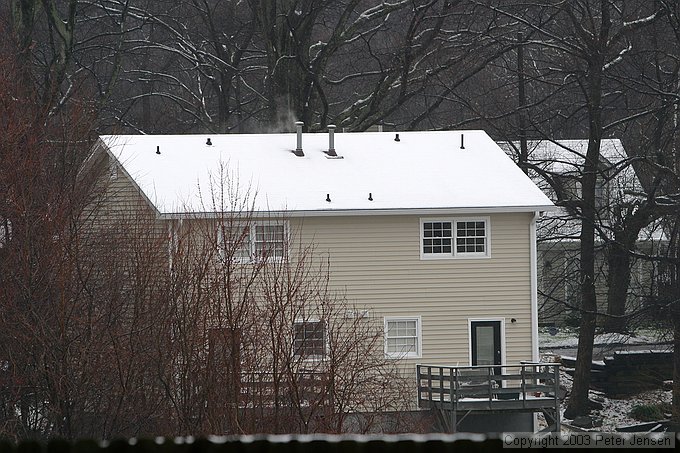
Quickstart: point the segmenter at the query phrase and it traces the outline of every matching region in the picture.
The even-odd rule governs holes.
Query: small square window
[[[276,224],[272,225],[255,225],[255,238],[254,243],[256,256],[262,258],[268,258],[281,259],[284,257],[285,249],[285,229],[283,224]]]
[[[294,323],[294,337],[293,342],[294,356],[312,359],[325,357],[326,351],[326,340],[325,323],[322,321],[303,321]]]
[[[425,222],[423,225],[423,240],[422,238],[423,253],[430,254],[450,254],[452,250],[452,222]]]
[[[486,252],[486,233],[485,222],[481,221],[459,221],[455,223],[457,227],[456,246],[456,254],[462,254],[469,253],[482,254]]]
[[[385,352],[387,356],[396,358],[411,357],[420,357],[421,353],[420,328],[420,318],[385,318]]]
[[[220,256],[223,260],[228,258],[236,262],[241,262],[246,263],[251,261],[251,249],[250,228],[246,226],[223,226],[218,229],[218,239],[220,250]]]

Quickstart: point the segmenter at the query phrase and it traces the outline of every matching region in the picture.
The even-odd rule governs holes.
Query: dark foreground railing
[[[448,412],[451,420],[448,428],[454,432],[459,421],[458,414],[462,412],[466,415],[471,413],[492,411],[541,412],[545,414],[551,431],[560,431],[559,410],[559,363],[528,363],[519,365],[485,366],[451,366],[417,365],[418,407]]]
[[[647,446],[672,450],[677,440],[675,433],[656,433],[639,435],[608,433],[590,433],[552,434],[536,436],[525,433],[506,433],[495,436],[462,433],[451,435],[300,435],[293,436],[281,435],[268,436],[212,437],[205,439],[180,438],[151,440],[147,439],[117,440],[108,442],[82,441],[73,442],[57,440],[46,442],[23,442],[16,444],[0,441],[0,453],[317,453],[416,453],[483,452],[508,451],[507,448],[548,447],[610,447],[616,444],[619,448]]]
[[[60,440],[45,442],[35,442],[29,441],[16,444],[0,441],[0,453],[296,453],[314,453],[318,452],[331,453],[402,453],[425,452],[429,453],[450,452],[478,452],[501,451],[503,448],[502,439],[478,434],[460,434],[456,435],[411,435],[389,436],[337,435],[304,435],[244,436],[231,438],[213,437],[209,439],[196,439],[186,438],[168,439],[116,440],[109,442],[81,441],[71,442]]]

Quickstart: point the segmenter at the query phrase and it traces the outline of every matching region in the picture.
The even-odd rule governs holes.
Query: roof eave
[[[344,216],[371,216],[394,215],[455,215],[517,213],[527,213],[553,211],[558,207],[554,205],[531,205],[527,206],[493,207],[482,207],[408,208],[376,209],[344,209],[310,210],[264,211],[255,211],[251,214],[256,218],[273,217],[321,217]],[[159,218],[165,220],[195,218],[209,219],[223,217],[230,213],[212,212],[175,212],[173,213],[160,213]]]

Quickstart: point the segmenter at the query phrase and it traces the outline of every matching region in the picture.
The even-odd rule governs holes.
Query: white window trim
[[[248,236],[246,239],[248,243],[249,257],[240,257],[233,261],[238,264],[252,264],[258,262],[256,255],[256,243],[255,238],[257,226],[263,226],[282,225],[284,230],[284,239],[283,237],[284,252],[283,256],[274,258],[270,257],[266,260],[269,262],[283,262],[288,256],[288,245],[290,244],[289,227],[288,221],[261,221],[249,222],[246,224],[235,224],[233,228],[249,228]],[[217,231],[218,253],[221,260],[225,260],[223,229],[218,223]]]
[[[220,260],[224,262],[226,255],[225,251],[226,249],[225,240],[223,232],[226,227],[218,224],[217,231],[218,257],[219,255]],[[253,257],[252,230],[248,233],[248,237],[245,239],[248,243],[249,257],[234,257],[233,262],[237,264],[247,264],[253,262],[252,256]],[[248,228],[248,225],[234,225],[233,228]]]
[[[329,347],[328,324],[327,322],[317,317],[304,319],[300,318],[294,320],[292,328],[292,357],[303,362],[320,362],[326,360],[329,355]],[[323,323],[324,329],[324,355],[315,355],[305,356],[296,354],[295,347],[295,324],[306,323],[319,323],[319,322]]]
[[[384,349],[385,357],[397,359],[410,358],[422,358],[422,321],[421,316],[389,316],[384,318]],[[392,321],[416,321],[416,351],[414,352],[401,353],[387,352],[387,346],[388,322]]]
[[[448,217],[426,218],[420,218],[419,248],[421,260],[440,260],[463,259],[483,259],[491,257],[491,224],[489,215],[479,217]],[[424,253],[423,241],[424,237],[424,223],[431,222],[452,222],[452,253],[428,254]],[[479,222],[481,221],[485,222],[485,253],[471,252],[457,252],[457,222]]]
[[[250,262],[255,262],[261,258],[256,256],[256,230],[258,226],[274,226],[283,225],[283,256],[279,257],[268,257],[266,261],[275,262],[282,262],[286,260],[288,256],[288,245],[290,244],[289,229],[288,221],[282,221],[273,220],[269,221],[258,221],[252,223],[250,231]]]

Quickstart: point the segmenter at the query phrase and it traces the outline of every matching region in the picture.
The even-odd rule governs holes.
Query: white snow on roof
[[[578,176],[582,173],[589,141],[585,139],[571,139],[567,140],[533,140],[528,142],[528,161],[547,172],[557,174]],[[632,191],[638,191],[642,190],[641,186],[633,168],[628,161],[628,156],[622,144],[620,139],[601,139],[600,154],[601,168],[616,176],[608,183],[611,190]],[[518,142],[499,142],[499,146],[515,161],[519,158],[518,151],[520,146]],[[536,184],[542,185],[535,179]]]
[[[211,193],[220,190],[220,165],[227,165],[231,185],[238,184],[243,192],[249,188],[257,193],[255,211],[282,211],[295,212],[422,209],[484,209],[543,210],[552,208],[552,203],[483,131],[400,132],[400,141],[396,143],[394,132],[335,133],[335,148],[342,159],[331,159],[324,153],[328,148],[327,133],[303,134],[304,158],[293,155],[296,142],[296,134],[151,135],[101,136],[102,140],[147,197],[162,214],[212,212]],[[464,134],[464,149],[460,149],[461,134]],[[205,145],[209,137],[213,146]]]
[[[566,175],[579,178],[583,171],[589,139],[571,139],[567,140],[528,140],[528,161],[549,174]],[[642,192],[643,189],[620,139],[602,139],[600,151],[601,170],[613,176],[604,183],[609,204],[623,204],[629,202],[637,196],[632,194]],[[581,230],[580,221],[569,214],[565,208],[559,208],[541,218],[539,226],[539,237],[547,238],[553,237],[563,241],[567,238],[578,239]],[[646,227],[640,232],[639,239],[649,241],[665,240],[665,234],[658,223],[654,222]],[[532,179],[551,199],[556,200],[556,195],[548,182],[536,172],[530,171]],[[499,146],[514,160],[519,160],[519,142],[498,142]],[[603,219],[603,224],[608,223]]]
[[[571,139],[569,140],[532,140],[528,142],[529,161],[536,164],[543,163],[543,168],[547,171],[558,173],[580,172],[585,161],[589,141],[585,139]],[[602,139],[600,147],[600,157],[612,165],[621,165],[628,157],[620,139]],[[503,148],[510,152],[511,146],[507,142],[498,144]],[[512,144],[519,150],[519,143]]]

